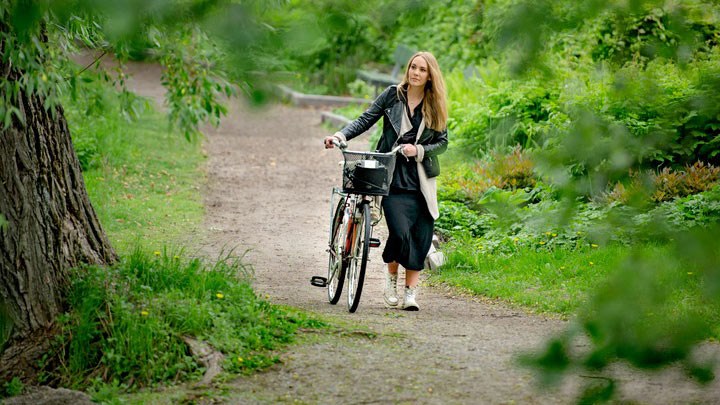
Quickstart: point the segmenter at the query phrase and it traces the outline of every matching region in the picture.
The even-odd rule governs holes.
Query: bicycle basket
[[[343,192],[370,195],[386,195],[388,194],[394,170],[396,154],[389,155],[381,153],[367,152],[343,151],[345,161],[343,169]]]

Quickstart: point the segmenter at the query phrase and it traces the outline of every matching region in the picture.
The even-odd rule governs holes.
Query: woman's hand
[[[345,136],[340,130],[332,135],[325,138],[324,139],[324,144],[326,149],[330,149],[335,147],[334,146],[333,141],[334,141],[339,144],[340,148],[343,149],[346,147]]]
[[[414,157],[418,154],[416,146],[412,144],[405,144],[403,147],[402,152],[404,156],[409,157]]]
[[[334,148],[333,140],[337,141],[337,138],[334,136],[328,136],[324,138],[324,144],[326,149],[329,149]]]

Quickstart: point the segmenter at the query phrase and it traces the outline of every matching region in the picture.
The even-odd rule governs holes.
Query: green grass
[[[202,168],[205,158],[200,142],[189,142],[180,134],[169,131],[166,117],[148,107],[135,122],[126,120],[120,111],[118,101],[105,93],[105,102],[109,104],[101,113],[87,115],[88,107],[81,102],[68,109],[68,119],[74,143],[81,161],[85,181],[91,201],[112,244],[120,254],[128,254],[140,242],[150,250],[156,250],[167,244],[177,244],[182,242],[182,237],[197,232],[204,213],[199,189],[206,179]]]
[[[720,325],[720,310],[717,303],[707,299],[703,293],[703,284],[700,272],[694,270],[688,259],[680,258],[670,246],[649,244],[633,247],[616,245],[582,248],[574,250],[556,249],[552,251],[522,248],[511,256],[484,254],[469,244],[457,243],[448,248],[446,264],[442,269],[432,274],[431,281],[447,284],[476,295],[497,299],[532,311],[566,317],[582,311],[592,311],[615,299],[622,297],[630,297],[629,306],[638,307],[643,301],[639,298],[652,297],[656,305],[647,304],[648,311],[654,307],[653,314],[644,314],[651,319],[657,317],[667,320],[679,318],[688,315],[697,316],[712,325]],[[713,332],[714,338],[720,338],[720,326],[716,326]],[[634,291],[621,291],[626,286],[641,286]]]
[[[525,249],[511,256],[483,254],[470,245],[456,245],[447,255],[447,261],[442,270],[433,274],[431,279],[457,287],[472,294],[501,299],[536,311],[564,315],[569,315],[579,308],[599,281],[608,276],[614,268],[618,268],[623,252],[623,247],[614,246],[598,249],[539,251],[531,249]]]
[[[258,297],[252,290],[248,275],[249,271],[236,256],[229,255],[210,263],[197,258],[185,259],[183,252],[146,253],[138,249],[111,268],[89,267],[77,270],[73,275],[69,298],[71,310],[60,322],[64,332],[55,342],[54,350],[64,360],[44,378],[59,381],[62,385],[83,388],[118,382],[131,389],[196,378],[202,374],[201,366],[191,355],[183,338],[188,336],[208,343],[211,347],[225,355],[223,370],[233,373],[250,373],[278,362],[274,351],[293,341],[297,327],[318,327],[324,324],[302,314],[272,305]]]

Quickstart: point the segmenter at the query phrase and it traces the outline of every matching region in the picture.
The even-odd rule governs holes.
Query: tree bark
[[[66,120],[61,107],[47,110],[41,97],[36,94],[26,94],[21,91],[17,97],[25,125],[15,119],[9,129],[0,131],[0,213],[7,219],[8,225],[0,231],[0,381],[5,381],[14,376],[31,377],[38,355],[47,349],[57,316],[64,311],[68,270],[83,264],[108,264],[118,260],[89,200],[78,160],[73,148]],[[12,67],[0,61],[0,77],[17,78],[21,73],[12,71]]]

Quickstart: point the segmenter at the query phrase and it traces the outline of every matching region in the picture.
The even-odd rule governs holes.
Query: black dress
[[[415,159],[398,156],[389,195],[383,198],[382,205],[384,211],[389,234],[382,256],[384,263],[397,262],[406,269],[415,270],[423,270],[424,262],[431,245],[434,226],[434,220],[427,207],[427,203],[420,189],[419,176]],[[414,144],[422,118],[422,101],[414,110],[411,116],[407,103],[405,103],[406,112],[412,124],[412,129],[400,137],[399,144],[408,143]]]

